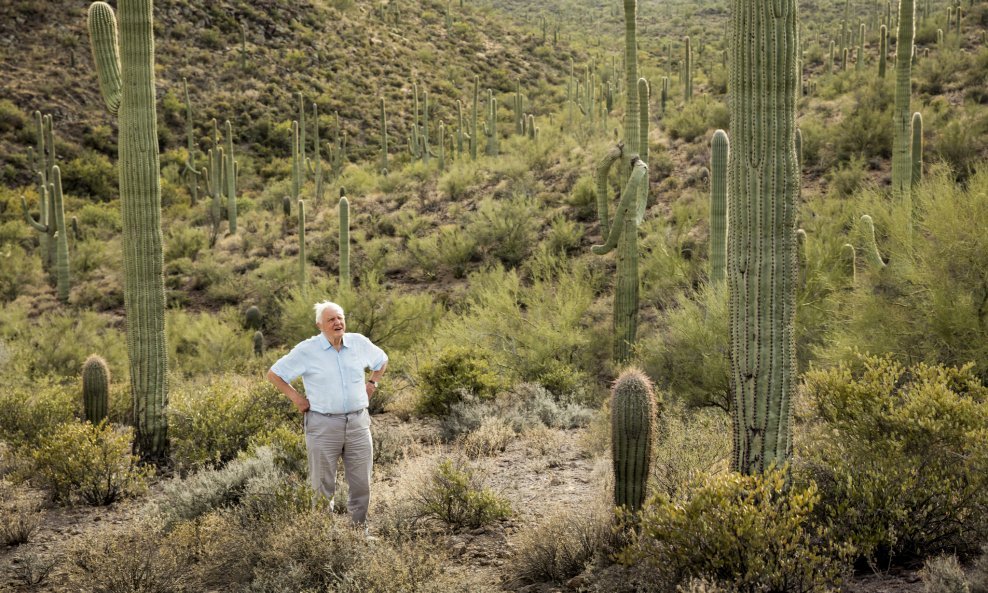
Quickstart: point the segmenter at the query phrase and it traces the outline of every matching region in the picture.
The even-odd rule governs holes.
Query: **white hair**
[[[325,302],[318,303],[314,305],[316,323],[320,322],[323,311],[327,309],[331,309],[337,312],[342,316],[345,317],[344,309],[338,304],[330,301],[323,301]]]

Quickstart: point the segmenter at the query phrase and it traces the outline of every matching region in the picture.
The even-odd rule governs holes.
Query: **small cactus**
[[[709,257],[711,267],[710,278],[711,284],[723,282],[726,277],[727,203],[727,167],[729,147],[729,142],[727,134],[724,130],[717,130],[713,136],[711,144],[711,161],[710,232],[710,253]]]
[[[253,345],[254,355],[258,357],[262,356],[264,352],[264,338],[263,333],[258,329],[253,335]]]
[[[614,505],[635,512],[639,511],[644,503],[651,463],[652,446],[656,436],[657,412],[656,398],[651,382],[643,372],[633,367],[624,371],[615,382],[612,389],[611,411],[612,429],[612,456],[614,475]]]
[[[339,284],[341,289],[348,289],[350,285],[349,233],[349,202],[345,195],[345,191],[342,187],[340,191],[339,210]]]
[[[250,306],[245,313],[245,324],[248,329],[260,329],[263,321],[260,309],[256,306]]]
[[[860,219],[860,229],[862,245],[861,247],[868,265],[878,269],[884,268],[886,264],[883,259],[879,250],[875,236],[875,229],[873,220],[870,215],[865,214]]]
[[[86,420],[95,425],[100,423],[107,415],[109,394],[110,374],[108,366],[105,360],[96,354],[92,354],[83,362],[82,371],[83,401]]]
[[[915,112],[912,117],[912,140],[911,155],[912,165],[911,186],[915,187],[922,178],[923,160],[923,122],[921,113]]]

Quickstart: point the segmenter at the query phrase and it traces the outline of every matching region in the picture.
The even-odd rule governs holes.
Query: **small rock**
[[[487,529],[484,527],[481,527],[474,529],[469,532],[470,535],[478,536],[487,533]]]
[[[576,590],[584,586],[587,582],[587,578],[585,574],[581,574],[574,577],[566,582],[566,586],[570,589]]]

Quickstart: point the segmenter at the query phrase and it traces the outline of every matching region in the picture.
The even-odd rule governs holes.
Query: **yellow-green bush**
[[[169,420],[169,435],[171,439],[171,455],[177,465],[184,468],[227,462],[236,457],[239,451],[246,449],[252,437],[272,430],[285,423],[298,422],[298,414],[288,400],[263,379],[259,373],[255,376],[214,375],[178,383],[170,391]]]
[[[421,485],[414,494],[415,513],[418,518],[438,520],[453,528],[478,528],[508,517],[512,514],[509,503],[483,484],[481,477],[474,469],[451,459],[442,459],[432,471],[427,482]]]
[[[58,425],[72,420],[82,407],[81,390],[73,385],[52,383],[50,379],[29,383],[15,381],[5,385],[0,391],[0,439],[14,446],[26,445],[32,448],[37,445],[39,439],[52,433]]]
[[[975,552],[988,535],[988,454],[988,392],[968,366],[956,368],[918,364],[908,368],[887,358],[866,358],[855,371],[845,364],[828,371],[812,371],[806,375],[806,391],[816,418],[816,430],[808,431],[800,458],[800,473],[819,484],[823,498],[817,513],[820,521],[832,525],[834,538],[852,543],[860,555],[877,560],[923,558],[948,550],[963,554]]]
[[[627,563],[644,562],[655,574],[656,579],[670,589],[693,578],[703,578],[726,584],[730,590],[747,593],[824,592],[839,581],[843,568],[837,548],[827,543],[826,533],[812,522],[812,511],[821,498],[814,486],[787,487],[785,470],[771,470],[762,475],[746,476],[732,472],[700,479],[682,499],[671,499],[661,494],[647,502],[640,514],[640,531],[620,553],[621,560]]]
[[[73,420],[60,424],[51,432],[41,437],[36,448],[32,452],[33,464],[31,482],[47,490],[55,501],[69,503],[81,501],[91,505],[107,505],[124,497],[142,494],[146,489],[148,477],[153,474],[153,469],[140,464],[140,460],[131,453],[133,438],[133,428],[116,426],[103,422],[98,425]]]
[[[425,364],[419,369],[418,374],[420,396],[417,405],[418,411],[423,414],[438,415],[447,414],[453,404],[462,400],[464,392],[482,399],[491,399],[503,385],[488,363],[487,359],[472,349],[464,347],[452,347],[443,351],[436,360]]]

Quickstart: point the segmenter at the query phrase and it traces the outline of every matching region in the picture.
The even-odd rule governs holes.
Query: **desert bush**
[[[237,311],[231,306],[218,312],[192,313],[179,309],[168,309],[166,328],[170,367],[185,376],[190,376],[221,371],[245,371],[254,361],[251,335],[241,328]]]
[[[413,495],[414,515],[417,520],[436,520],[454,529],[471,528],[478,528],[509,517],[512,512],[508,503],[485,485],[482,477],[476,470],[457,460],[446,458],[441,460],[431,471],[426,481],[420,484]]]
[[[955,118],[945,123],[935,136],[932,145],[932,152],[949,164],[957,176],[962,180],[970,176],[986,146],[985,135],[988,130],[988,120],[982,112],[975,112],[964,110]]]
[[[988,505],[988,458],[985,454],[988,435],[982,430],[988,421],[988,391],[973,373],[970,365],[958,368],[917,364],[907,368],[887,358],[863,358],[855,368],[843,364],[831,370],[810,371],[805,377],[806,392],[818,429],[807,433],[800,462],[801,475],[818,483],[824,498],[816,511],[819,521],[832,526],[834,539],[852,543],[861,556],[879,561],[923,558],[948,550],[964,555],[976,551],[988,534],[984,510]]]
[[[957,366],[970,362],[975,362],[975,371],[982,380],[988,379],[988,338],[983,321],[988,317],[988,307],[985,300],[988,265],[983,255],[988,247],[988,238],[981,231],[988,222],[988,171],[979,170],[969,179],[966,187],[956,184],[947,170],[936,167],[912,193],[919,212],[911,262],[895,273],[859,274],[858,286],[840,298],[833,310],[825,345],[816,351],[817,359],[826,363],[858,361],[856,353],[891,354],[904,363],[919,361]],[[878,232],[891,235],[888,241],[879,236],[881,248],[891,261],[902,260],[901,231],[905,224],[900,213],[873,212]],[[881,204],[875,204],[874,210],[882,210]]]
[[[162,545],[163,533],[160,523],[141,517],[134,520],[86,535],[71,544],[68,554],[68,581],[75,590],[87,593],[169,593],[182,590],[189,578],[189,567],[173,547]]]
[[[423,414],[442,416],[448,414],[452,405],[463,399],[464,393],[473,395],[481,399],[491,399],[502,386],[502,382],[492,370],[486,359],[473,350],[465,347],[459,348],[445,349],[435,361],[424,364],[418,371],[418,381],[420,396],[418,403],[418,411]]]
[[[247,447],[252,437],[274,429],[283,424],[298,421],[297,413],[287,400],[258,375],[254,377],[230,375],[215,375],[176,384],[170,392],[169,413],[169,431],[172,459],[180,468],[187,469],[218,463],[225,463],[235,458],[239,452]]]
[[[839,198],[848,198],[855,194],[864,184],[866,180],[866,164],[863,158],[857,155],[852,155],[849,160],[829,172],[827,176],[830,188]]]
[[[925,593],[970,593],[970,589],[963,569],[955,555],[944,555],[927,560],[921,573],[923,581]]]
[[[592,176],[584,176],[579,178],[572,188],[568,201],[569,205],[574,208],[576,218],[581,221],[587,221],[595,219],[597,215],[596,198],[596,184]]]
[[[87,150],[82,157],[73,159],[62,165],[62,177],[64,189],[68,194],[89,196],[103,202],[111,201],[118,196],[118,177],[115,164],[105,155],[92,151]]]
[[[97,352],[107,360],[115,374],[126,366],[126,342],[121,329],[117,326],[113,317],[88,311],[80,311],[69,313],[50,313],[34,320],[32,329],[23,336],[24,355],[28,356],[28,375],[33,381],[44,377],[61,378],[74,378],[78,376],[83,362],[90,353]],[[69,335],[73,339],[64,339]]]
[[[6,302],[15,299],[25,286],[38,285],[43,281],[43,273],[41,269],[40,262],[37,258],[27,253],[21,246],[8,244],[0,255],[0,302]]]
[[[664,126],[673,139],[682,139],[687,142],[691,142],[713,130],[720,129],[727,129],[729,122],[729,112],[727,106],[723,102],[715,100],[708,95],[700,95],[688,103],[681,109],[671,110],[663,121]]]
[[[972,564],[969,579],[970,593],[988,593],[988,545],[983,545],[980,554]]]
[[[502,418],[485,417],[477,429],[465,435],[463,442],[463,449],[466,455],[471,458],[486,456],[495,456],[505,450],[507,446],[516,436],[515,432]]]
[[[612,515],[604,505],[586,504],[576,510],[563,510],[555,512],[540,523],[521,531],[517,537],[515,550],[510,565],[514,578],[523,583],[555,582],[562,583],[581,573],[605,552],[611,540]]]
[[[20,490],[9,482],[0,479],[0,547],[19,545],[28,542],[42,523],[44,516],[40,499],[27,492]]]
[[[533,199],[519,195],[503,202],[489,197],[481,201],[468,226],[467,234],[475,238],[479,249],[509,267],[517,266],[525,259],[535,242],[535,218],[539,206]]]
[[[307,452],[304,434],[298,425],[299,422],[293,423],[283,423],[270,430],[261,432],[251,437],[247,451],[249,455],[256,457],[258,448],[270,448],[273,454],[276,467],[281,471],[289,475],[304,477],[307,473]],[[375,442],[375,457],[378,452]]]
[[[50,379],[28,384],[16,382],[6,385],[0,392],[0,438],[13,446],[26,445],[30,448],[34,448],[42,437],[52,433],[58,425],[73,420],[77,412],[81,412],[81,391],[74,385],[53,383]]]
[[[664,406],[659,422],[657,444],[653,458],[649,491],[663,493],[674,500],[685,496],[690,485],[694,484],[704,476],[726,471],[729,467],[728,456],[732,446],[731,439],[732,433],[729,416],[721,410],[715,409],[688,410],[680,403],[672,403]]]
[[[434,277],[437,273],[445,272],[456,278],[461,278],[465,276],[468,264],[476,258],[477,248],[474,238],[468,234],[463,233],[459,227],[452,225],[440,228],[437,232],[424,237],[410,239],[407,245],[408,253],[427,276]]]
[[[748,476],[732,473],[705,477],[695,483],[684,498],[674,500],[661,493],[647,502],[640,514],[640,530],[620,552],[623,562],[642,562],[655,572],[657,581],[670,589],[692,578],[703,578],[727,584],[731,590],[749,593],[764,591],[805,593],[827,591],[839,581],[843,568],[837,548],[827,542],[826,533],[812,522],[812,511],[821,498],[814,486],[787,487],[786,470],[775,469],[760,475]]]
[[[40,439],[37,447],[32,453],[33,469],[30,482],[47,491],[56,502],[69,503],[80,501],[92,505],[106,505],[126,497],[142,494],[146,490],[148,478],[154,473],[151,468],[141,465],[139,458],[131,454],[133,435],[133,428],[116,426],[103,422],[95,426],[86,422],[66,421]]]
[[[636,359],[655,384],[674,400],[682,402],[689,407],[718,407],[727,412],[730,403],[729,382],[727,290],[722,286],[704,287],[694,295],[684,294],[677,298],[677,305],[662,312],[655,331],[645,333],[636,350]]]
[[[467,191],[470,187],[478,184],[478,168],[475,162],[465,160],[454,163],[449,170],[440,176],[438,182],[438,189],[451,200],[456,201],[465,196]]]
[[[837,160],[845,161],[856,155],[867,160],[873,157],[889,158],[891,154],[892,140],[892,128],[887,122],[891,121],[892,94],[889,85],[862,85],[855,93],[855,108],[845,115],[835,129],[833,139]]]

